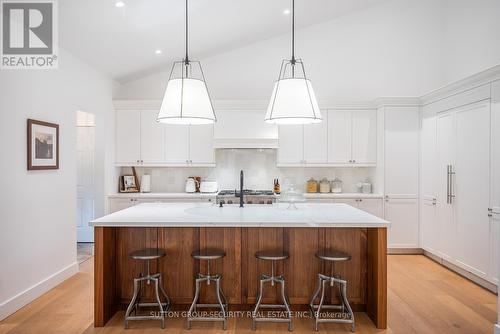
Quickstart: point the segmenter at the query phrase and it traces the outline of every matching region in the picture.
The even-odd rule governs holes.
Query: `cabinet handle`
[[[453,193],[453,188],[452,184],[453,182],[453,175],[455,175],[455,173],[453,170],[453,166],[451,165],[447,165],[447,204],[451,204],[453,203],[453,199],[455,196]]]

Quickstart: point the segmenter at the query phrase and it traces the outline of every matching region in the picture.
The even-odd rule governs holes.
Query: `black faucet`
[[[243,191],[244,175],[243,170],[241,170],[240,173],[240,202],[239,206],[240,208],[244,207],[244,189]]]

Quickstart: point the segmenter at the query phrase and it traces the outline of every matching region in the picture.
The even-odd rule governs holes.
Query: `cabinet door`
[[[278,157],[277,161],[278,165],[288,165],[304,164],[304,144],[303,140],[304,138],[304,134],[303,125],[280,125],[278,129],[279,129],[279,144]]]
[[[213,143],[214,125],[195,125],[189,127],[189,159],[192,164],[211,164],[215,163],[214,150]]]
[[[383,218],[384,214],[383,209],[383,201],[382,199],[378,199],[362,198],[364,199],[359,199],[358,204],[358,208],[364,211],[376,216],[380,218]]]
[[[431,111],[427,111],[424,109],[422,122],[421,139],[421,160],[420,164],[421,168],[420,173],[421,178],[420,182],[421,186],[421,204],[420,208],[421,244],[423,248],[436,254],[437,250],[436,237],[439,233],[437,222],[437,208],[436,203],[437,199],[436,174],[437,170],[436,151],[437,147],[436,132],[436,114]]]
[[[327,155],[328,151],[327,149],[328,137],[328,124],[327,120],[328,114],[326,111],[323,111],[323,122],[316,124],[310,124],[304,125],[304,159],[306,164],[326,164],[328,161]]]
[[[165,162],[171,164],[187,164],[189,157],[189,130],[188,126],[182,125],[165,125]]]
[[[352,140],[352,124],[351,111],[347,110],[328,110],[328,162],[334,164],[350,164],[352,159],[351,144]]]
[[[357,110],[352,112],[352,160],[357,164],[375,164],[377,155],[377,114],[376,110]]]
[[[456,110],[456,145],[457,149],[455,174],[453,178],[453,187],[452,191],[456,196],[454,200],[456,204],[456,225],[457,235],[456,260],[466,269],[486,279],[489,268],[490,247],[489,243],[490,233],[490,223],[487,214],[487,209],[489,204],[490,170],[490,101],[488,100]]]
[[[115,160],[117,164],[136,164],[140,162],[140,146],[141,140],[140,136],[141,118],[141,112],[136,110],[121,110],[116,112],[116,135],[115,140],[116,156]]]
[[[418,177],[419,155],[419,138],[420,124],[419,107],[392,107],[385,109],[385,193],[392,197],[411,198],[418,198]]]
[[[391,223],[391,225],[388,229],[388,248],[418,248],[418,199],[387,199],[385,205],[385,219]]]
[[[358,201],[357,203],[356,199],[335,199],[334,202],[336,203],[340,203],[347,204],[354,207],[358,207]]]
[[[420,203],[421,203],[420,208],[421,244],[422,248],[436,255],[439,255],[439,240],[441,239],[437,217],[437,206],[436,201],[432,198],[423,198]]]
[[[163,124],[156,122],[158,111],[154,110],[142,110],[141,115],[141,162],[147,164],[155,164],[164,162],[165,156],[165,127]]]
[[[490,276],[492,281],[498,284],[499,273],[500,269],[500,130],[500,81],[497,81],[492,84],[491,129],[492,139],[492,145],[490,150],[491,154],[491,171],[490,194],[490,207],[493,211],[492,216],[490,219],[491,231],[491,255]]]
[[[116,212],[127,208],[135,205],[136,203],[135,199],[129,198],[113,198],[109,199],[109,212],[108,214]]]

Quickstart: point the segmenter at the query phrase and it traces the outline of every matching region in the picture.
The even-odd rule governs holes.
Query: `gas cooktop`
[[[242,193],[246,196],[274,196],[274,194],[272,190],[256,190],[244,189]],[[240,191],[238,190],[222,190],[216,195],[221,196],[232,196],[239,197],[240,195]]]

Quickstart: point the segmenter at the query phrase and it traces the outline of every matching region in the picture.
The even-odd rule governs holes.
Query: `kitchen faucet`
[[[244,179],[244,174],[242,169],[240,172],[240,202],[239,206],[240,208],[244,207],[244,197],[243,199],[244,193],[243,187]]]

